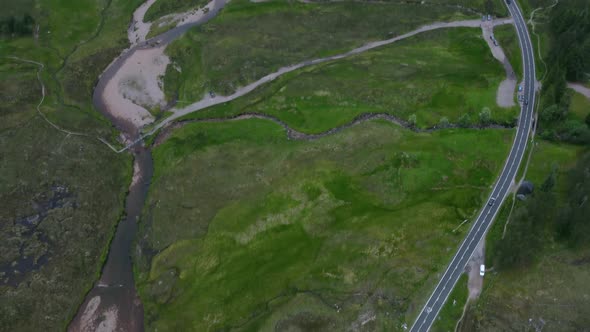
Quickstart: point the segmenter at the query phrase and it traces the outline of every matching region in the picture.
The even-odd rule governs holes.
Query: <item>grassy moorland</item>
[[[462,325],[463,331],[482,330],[493,330],[514,331],[544,329],[555,331],[579,330],[589,325],[588,295],[585,291],[590,280],[589,250],[586,242],[577,240],[563,230],[569,226],[560,222],[562,215],[570,222],[580,216],[568,215],[572,209],[570,201],[579,209],[579,194],[588,195],[588,179],[580,176],[576,169],[587,167],[588,154],[586,148],[570,145],[550,143],[542,140],[536,145],[526,177],[536,185],[535,194],[525,202],[518,201],[507,226],[505,238],[501,240],[507,217],[506,213],[499,217],[488,235],[491,250],[487,250],[487,259],[494,264],[496,272],[487,274],[481,298],[470,309]],[[541,217],[537,216],[531,224],[527,223],[526,208],[533,215],[535,206],[540,211]],[[578,223],[577,233],[588,238],[588,227]],[[527,238],[529,232],[540,242]],[[514,241],[525,242],[522,246],[514,245]]]
[[[239,326],[251,330],[270,330],[276,326],[340,330],[365,323],[374,329],[399,330],[403,322],[410,323],[420,302],[427,294],[466,230],[452,232],[458,224],[476,213],[500,167],[511,141],[512,132],[505,130],[448,130],[425,134],[417,134],[387,122],[371,121],[315,141],[288,141],[282,128],[270,121],[251,119],[224,123],[193,123],[175,131],[169,139],[154,149],[155,173],[139,236],[142,251],[136,254],[138,284],[145,310],[147,328],[163,330],[214,330]]]
[[[75,313],[85,294],[97,277],[116,223],[121,216],[124,196],[130,181],[130,158],[126,155],[116,155],[94,136],[109,138],[114,134],[110,124],[93,109],[90,98],[91,88],[99,73],[125,45],[125,31],[133,9],[140,1],[63,0],[3,1],[3,11],[14,15],[29,14],[39,26],[39,34],[2,35],[0,39],[0,148],[0,199],[3,203],[0,212],[0,287],[0,331],[53,331],[63,329]],[[40,109],[51,121],[68,130],[85,133],[91,137],[68,135],[55,129],[40,116],[35,108],[41,97],[41,88],[36,75],[38,66],[7,58],[11,56],[42,62],[45,67],[40,75],[48,93]]]
[[[575,120],[581,122],[585,122],[588,117],[590,117],[590,100],[585,96],[581,94],[576,92],[572,92],[572,97],[570,107],[570,111],[568,112],[568,116]]]
[[[427,23],[479,17],[456,8],[443,6],[426,6],[392,3],[377,3],[369,4],[358,2],[308,3],[277,1],[254,3],[244,0],[237,0],[231,2],[215,20],[194,29],[171,44],[166,51],[182,72],[170,65],[165,77],[165,88],[169,98],[177,98],[184,101],[195,101],[201,99],[204,93],[211,91],[225,95],[281,67],[310,59],[339,53],[375,40],[381,40],[407,32]]]
[[[487,45],[482,39],[480,29],[456,28],[428,32],[397,43],[363,53],[350,58],[307,68],[288,74],[240,99],[188,115],[186,118],[200,118],[223,117],[252,112],[275,116],[299,131],[320,132],[348,122],[362,113],[389,113],[403,120],[413,120],[417,127],[443,126],[449,123],[469,125],[486,124],[492,122],[511,125],[518,113],[518,108],[502,109],[496,105],[496,88],[505,77],[501,65],[493,58]],[[484,119],[481,114],[485,108],[491,112],[491,119]]]

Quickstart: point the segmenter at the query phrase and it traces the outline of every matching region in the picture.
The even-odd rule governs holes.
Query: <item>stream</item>
[[[153,162],[150,149],[137,144],[130,151],[134,157],[133,178],[125,203],[125,214],[119,222],[114,236],[111,243],[106,261],[102,269],[100,277],[86,296],[76,315],[68,327],[68,331],[143,331],[143,307],[136,290],[134,281],[131,251],[138,227],[138,223],[147,195],[153,172]],[[213,0],[213,7],[196,22],[179,26],[162,34],[139,43],[133,47],[124,51],[118,58],[113,61],[100,77],[93,94],[93,104],[123,135],[128,140],[134,140],[140,137],[140,129],[131,122],[113,115],[117,113],[107,107],[103,95],[104,90],[107,84],[122,67],[127,59],[137,50],[158,47],[168,44],[180,36],[190,28],[204,23],[216,16],[225,5],[226,0]]]

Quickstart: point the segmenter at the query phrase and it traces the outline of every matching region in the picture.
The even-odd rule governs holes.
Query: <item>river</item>
[[[150,149],[143,146],[137,145],[130,150],[134,158],[133,179],[126,198],[124,216],[119,222],[114,236],[111,243],[106,261],[102,269],[100,277],[86,296],[76,315],[68,327],[68,331],[143,331],[143,308],[135,287],[133,272],[133,263],[131,257],[131,250],[134,243],[142,210],[146,199],[153,171],[153,162]],[[100,77],[95,87],[93,95],[93,105],[129,140],[139,139],[140,131],[131,121],[114,116],[121,113],[108,108],[104,98],[104,90],[107,84],[122,67],[127,59],[137,50],[158,47],[168,44],[180,36],[190,28],[204,23],[216,16],[225,5],[225,0],[213,0],[211,9],[195,22],[179,26],[157,36],[140,43],[133,47],[124,51],[118,58],[113,61]]]

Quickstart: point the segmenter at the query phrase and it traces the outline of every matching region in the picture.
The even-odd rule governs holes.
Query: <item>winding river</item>
[[[125,203],[125,214],[118,224],[116,231],[111,243],[107,259],[102,269],[100,278],[86,296],[76,315],[68,327],[68,331],[143,331],[143,308],[136,291],[134,281],[132,260],[130,256],[138,226],[137,222],[141,214],[147,194],[153,172],[153,162],[150,150],[139,144],[130,149],[134,159],[133,178]],[[212,2],[211,8],[197,21],[174,28],[162,34],[139,43],[131,48],[126,50],[116,59],[109,66],[100,77],[93,94],[93,104],[103,115],[107,117],[126,139],[132,141],[138,139],[140,134],[139,128],[130,121],[113,115],[119,113],[108,108],[104,95],[104,91],[107,84],[122,67],[127,59],[137,50],[146,49],[156,46],[161,47],[173,41],[193,26],[202,24],[215,17],[225,5],[226,0],[217,0]]]

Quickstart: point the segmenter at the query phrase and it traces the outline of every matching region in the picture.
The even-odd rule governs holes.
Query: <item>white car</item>
[[[521,92],[522,92],[523,89],[522,85],[519,85],[518,87],[518,91]]]
[[[479,273],[481,277],[482,275],[482,278],[485,274],[485,266],[486,265],[482,264],[480,266],[480,273]]]

